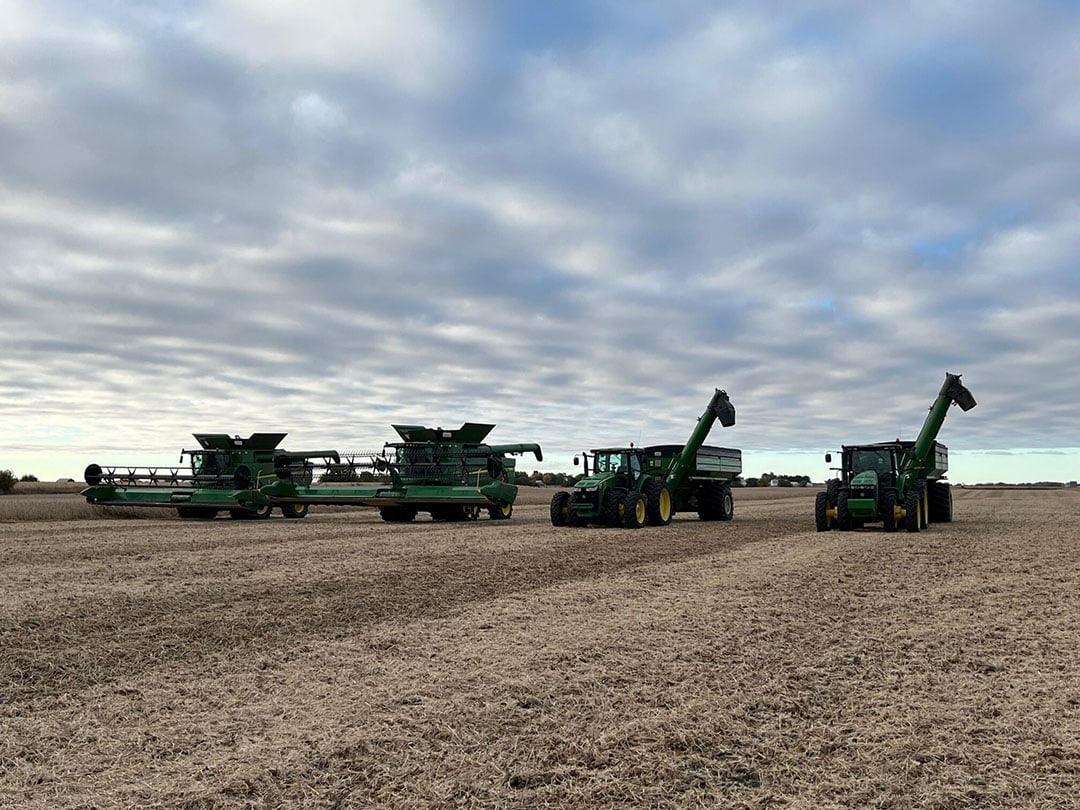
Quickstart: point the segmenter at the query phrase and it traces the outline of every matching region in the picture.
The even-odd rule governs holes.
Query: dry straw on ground
[[[958,491],[956,522],[920,534],[814,533],[811,492],[738,491],[736,521],[718,525],[680,516],[671,527],[636,531],[552,529],[545,514],[549,491],[528,492],[509,523],[385,525],[371,511],[319,513],[303,521],[189,523],[173,519],[5,522],[0,527],[1,806],[41,808],[137,807],[560,808],[650,807],[1075,808],[1080,782],[1080,499],[1076,492]]]

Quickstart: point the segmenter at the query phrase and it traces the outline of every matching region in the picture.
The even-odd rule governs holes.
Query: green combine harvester
[[[861,528],[868,523],[880,522],[888,533],[902,527],[911,532],[917,532],[934,522],[951,522],[953,515],[951,486],[942,479],[948,468],[948,449],[936,440],[950,405],[956,403],[964,412],[974,408],[977,402],[960,380],[961,375],[946,373],[946,379],[915,440],[841,446],[840,477],[827,482],[826,490],[817,494],[815,502],[815,520],[817,531],[827,531],[836,528],[843,531]],[[827,463],[832,461],[831,453],[824,456]]]
[[[314,467],[311,459],[320,459],[324,465],[341,461],[335,450],[296,452],[277,448],[287,433],[255,433],[246,438],[224,434],[193,434],[200,448],[180,451],[180,464],[189,456],[189,465],[172,467],[112,466],[89,464],[83,478],[89,487],[80,493],[93,505],[113,506],[175,508],[180,518],[210,520],[225,510],[233,519],[264,519],[271,515],[271,506],[266,499],[253,494],[265,483],[276,479],[278,460],[286,455],[297,468],[297,475],[310,481]],[[280,510],[286,518],[305,518],[309,509],[304,505],[284,504]]]
[[[638,528],[644,525],[669,525],[677,511],[697,511],[700,520],[730,521],[733,516],[733,500],[730,484],[742,471],[740,450],[703,445],[715,421],[727,428],[735,424],[735,410],[725,390],[717,389],[685,445],[662,445],[595,449],[584,455],[584,478],[575,485],[572,492],[560,491],[553,496],[550,505],[550,519],[553,526],[585,526],[593,522],[615,527]]]
[[[321,473],[313,482],[308,459],[284,454],[276,461],[275,480],[265,484],[250,498],[284,508],[302,508],[315,504],[377,507],[384,522],[410,522],[421,512],[428,512],[435,521],[472,521],[485,511],[492,520],[510,519],[517,494],[514,454],[533,453],[538,461],[543,461],[539,443],[488,445],[484,441],[495,425],[467,422],[455,431],[412,425],[392,425],[402,441],[385,445],[381,451],[370,453],[342,453],[339,460],[324,465]],[[375,483],[360,483],[364,472],[386,479]]]

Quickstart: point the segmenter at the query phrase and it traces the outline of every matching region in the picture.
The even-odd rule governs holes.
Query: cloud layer
[[[1075,447],[1080,345],[1080,210],[1078,10],[1071,3],[1046,2],[866,4],[679,3],[466,3],[379,2],[143,4],[0,1],[0,311],[9,339],[0,360],[0,448],[12,453],[118,455],[170,449],[193,431],[289,430],[291,445],[377,445],[390,438],[389,422],[497,421],[496,440],[541,442],[553,458],[596,443],[683,440],[716,386],[729,389],[740,424],[713,441],[761,450],[813,450],[914,434],[946,371],[961,372],[981,407],[948,420],[942,439],[968,451]]]

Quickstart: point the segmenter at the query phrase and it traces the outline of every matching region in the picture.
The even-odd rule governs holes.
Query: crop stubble
[[[671,527],[636,531],[552,529],[545,513],[551,490],[527,491],[509,523],[387,525],[372,511],[319,513],[303,521],[68,520],[0,523],[1,805],[33,807],[935,807],[1074,807],[1080,778],[1080,577],[1076,491],[957,490],[957,522],[918,534],[814,533],[809,492],[738,490],[736,521],[717,525],[681,515]]]

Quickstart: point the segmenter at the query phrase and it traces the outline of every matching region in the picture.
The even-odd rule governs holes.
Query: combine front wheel
[[[310,505],[305,503],[287,503],[280,507],[283,517],[290,519],[298,519],[305,518],[308,514]]]
[[[512,516],[513,510],[512,504],[506,504],[504,505],[493,505],[488,507],[488,513],[491,520],[504,520],[508,519]]]

